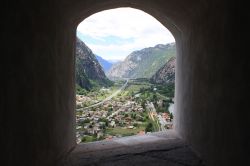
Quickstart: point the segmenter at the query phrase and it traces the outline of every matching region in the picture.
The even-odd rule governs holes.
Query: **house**
[[[125,120],[127,122],[131,122],[132,119],[130,117],[126,117]]]
[[[162,113],[162,117],[168,121],[170,121],[170,117],[168,113]]]
[[[108,136],[104,139],[106,140],[110,140],[114,137],[112,136]]]
[[[134,97],[137,98],[140,96],[140,93],[136,94],[135,93]]]
[[[110,89],[102,87],[100,90],[100,91],[109,92],[110,90]]]
[[[103,137],[104,135],[105,134],[101,131],[100,130],[97,134],[97,138]]]
[[[140,112],[143,112],[145,110],[141,107],[140,106],[137,110]]]
[[[76,130],[81,129],[83,127],[81,126],[76,126]]]
[[[133,127],[135,126],[129,126],[126,128],[131,129],[135,128]]]
[[[110,124],[111,127],[116,127],[115,121],[112,120]]]
[[[138,132],[137,135],[145,135],[145,131],[143,130],[142,130]]]

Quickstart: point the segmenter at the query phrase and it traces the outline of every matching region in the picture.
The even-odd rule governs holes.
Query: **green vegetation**
[[[141,127],[135,127],[134,129],[130,129],[121,127],[110,128],[106,129],[106,134],[110,135],[123,136],[129,136],[138,134],[139,131],[145,131],[145,127],[143,126],[139,126]]]
[[[159,94],[166,96],[169,98],[173,98],[174,97],[175,85],[173,84],[169,84],[165,85],[156,85],[157,91]]]
[[[108,79],[105,75],[101,66],[98,62],[95,56],[85,44],[86,43],[82,42],[78,37],[76,43],[75,69],[75,73],[76,83],[82,88],[88,91],[92,89],[97,90],[104,86],[104,87],[108,87],[113,85],[113,82]]]
[[[153,130],[153,125],[150,121],[150,124],[149,122],[145,130],[147,132],[152,132]]]
[[[152,119],[148,119],[147,122],[147,126],[146,127],[148,131],[146,132],[155,132],[160,131],[159,123],[157,119],[156,120],[156,116],[154,120]]]
[[[85,143],[97,141],[105,139],[103,137],[97,138],[97,135],[95,134],[91,136],[87,135],[83,136],[81,140],[81,142],[85,142]]]
[[[145,48],[141,50],[135,51],[128,55],[125,60],[117,65],[113,66],[110,73],[109,74],[110,77],[114,77],[115,78],[119,77],[140,78],[150,78],[163,66],[168,62],[168,60],[176,55],[176,47],[174,43],[172,44],[162,45],[158,45],[154,47]],[[120,73],[125,73],[121,75],[120,74]],[[131,64],[132,63],[131,67],[129,64]]]
[[[76,85],[76,94],[79,95],[86,95],[87,94],[87,90],[86,90],[82,88],[77,84]]]
[[[129,81],[126,88],[119,94],[111,100],[107,102],[103,105],[85,110],[78,109],[77,113],[76,113],[80,120],[77,123],[77,131],[80,136],[78,137],[81,142],[90,142],[117,137],[121,137],[135,135],[142,132],[153,132],[160,131],[162,128],[157,116],[164,112],[168,113],[171,120],[173,119],[173,115],[169,112],[168,108],[171,102],[173,104],[172,98],[164,95],[169,95],[174,94],[174,85],[156,85],[152,84],[146,79],[134,79]],[[85,99],[82,105],[89,104],[105,98],[113,93],[124,84],[124,81],[120,81],[107,89],[99,90],[92,90],[84,92],[87,95],[81,97]],[[156,110],[156,113],[153,108],[153,107],[148,104],[151,102],[153,103]],[[82,90],[79,87],[78,91]],[[164,127],[169,129],[169,126]],[[97,133],[99,134],[92,134]]]
[[[167,49],[158,49],[156,48],[151,50],[151,53],[147,55],[147,53],[145,56],[138,66],[134,69],[133,75],[136,77],[138,77],[149,78],[165,64],[166,64],[168,60],[176,54],[176,50],[175,45],[171,47],[170,47]],[[150,55],[152,56],[149,56]]]
[[[89,90],[93,91],[97,91],[101,89],[99,88],[106,87],[111,87],[113,84],[113,82],[108,79],[98,80],[89,79],[92,86],[93,87]]]

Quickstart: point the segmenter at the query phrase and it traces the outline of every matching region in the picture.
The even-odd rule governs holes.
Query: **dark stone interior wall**
[[[75,99],[74,92],[74,75],[73,40],[75,37],[74,29],[63,19],[55,1],[49,0],[44,0],[40,1],[10,1],[2,6],[1,12],[4,12],[4,19],[1,19],[1,28],[3,28],[1,39],[1,75],[1,80],[2,84],[1,89],[1,139],[1,150],[3,154],[1,161],[1,165],[19,165],[33,166],[40,165],[55,165],[64,158],[70,150],[75,144],[75,139],[74,124],[75,120],[74,113],[74,103]]]
[[[200,8],[196,17],[192,20],[188,26],[188,32],[183,34],[180,47],[182,55],[177,58],[178,69],[176,78],[177,102],[175,129],[184,139],[191,143],[193,147],[203,158],[207,160],[208,165],[214,166],[239,165],[245,165],[249,160],[247,157],[247,147],[249,147],[249,138],[245,132],[249,117],[246,112],[247,106],[249,84],[246,80],[249,62],[244,54],[244,41],[237,40],[240,29],[236,24],[238,18],[234,17],[235,8],[228,3],[208,3]]]
[[[211,165],[216,166],[243,165],[243,161],[249,162],[246,156],[249,139],[246,135],[249,116],[242,108],[248,103],[247,92],[249,85],[246,80],[248,65],[247,57],[244,53],[240,36],[238,25],[242,26],[238,16],[240,15],[235,5],[223,0],[206,0],[200,1],[192,0],[188,1],[180,0],[173,1],[169,0],[76,0],[72,1],[62,0],[43,0],[34,2],[22,1],[13,1],[2,3],[1,38],[1,83],[1,113],[0,119],[1,127],[1,148],[4,154],[1,161],[5,162],[9,165],[66,165],[64,161],[70,151],[75,147],[74,118],[74,52],[75,28],[80,21],[90,15],[102,10],[117,7],[128,6],[138,8],[147,12],[155,17],[171,30],[176,39],[177,45],[176,105],[175,124],[175,129],[181,137],[191,144],[196,151]]]

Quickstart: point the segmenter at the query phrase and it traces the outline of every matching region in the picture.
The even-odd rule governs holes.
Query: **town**
[[[167,92],[170,93],[162,93],[162,88],[167,89],[162,86],[156,86],[144,80],[136,79],[125,82],[120,82],[115,86],[108,88],[102,88],[98,91],[93,92],[86,95],[76,95],[76,127],[77,143],[86,142],[91,142],[101,140],[108,140],[126,136],[137,135],[141,135],[158,131],[165,131],[172,128],[173,126],[174,87],[171,85]],[[120,85],[122,88],[118,89]]]

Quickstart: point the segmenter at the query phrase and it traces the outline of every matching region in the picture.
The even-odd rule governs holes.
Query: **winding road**
[[[97,103],[87,107],[81,108],[84,110],[91,108],[96,107],[103,104],[104,103],[109,100],[110,100],[118,94],[123,90],[125,90],[123,89],[127,86],[129,79],[126,79],[126,82],[115,92],[111,95],[100,102]]]
[[[167,124],[166,120],[160,115],[159,114],[157,115],[160,125],[159,127],[160,131],[166,131],[165,125]],[[156,114],[156,110],[153,103],[151,102],[150,102],[147,104],[150,111],[151,112],[155,112]],[[154,115],[150,114],[152,116],[152,120],[154,120],[153,116]]]

